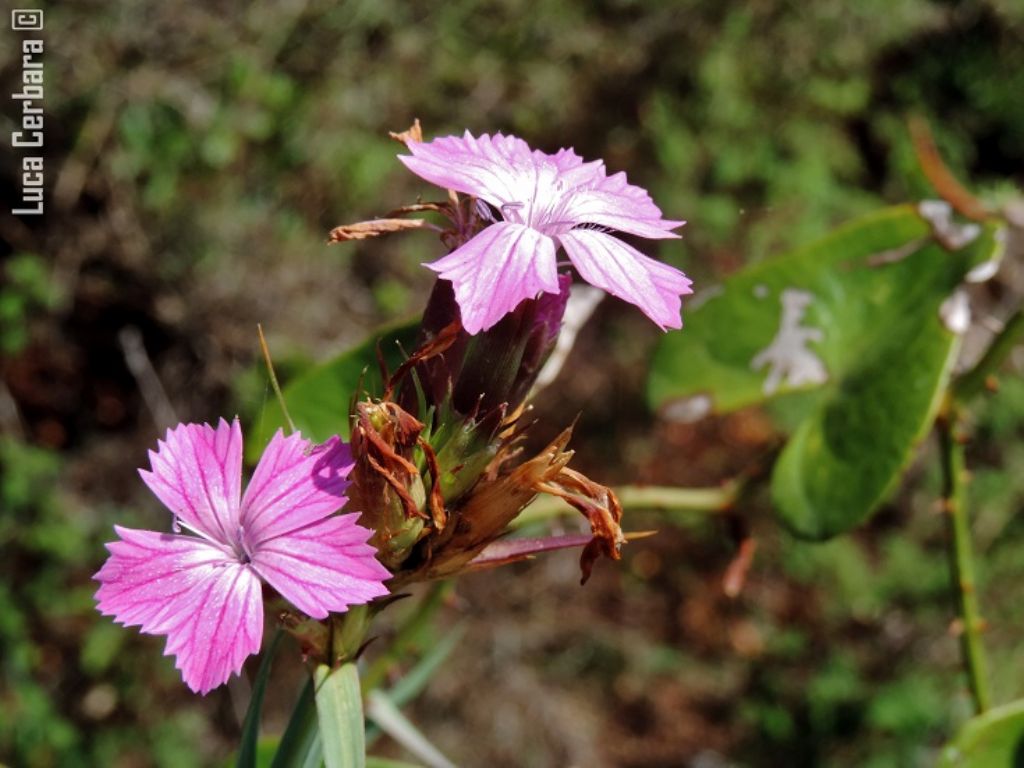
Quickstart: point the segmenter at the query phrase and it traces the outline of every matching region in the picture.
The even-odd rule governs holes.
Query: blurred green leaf
[[[316,706],[314,680],[310,678],[304,688],[284,732],[281,737],[270,768],[318,768],[323,764],[322,745],[320,737]]]
[[[459,643],[465,633],[465,626],[461,624],[442,636],[405,675],[386,692],[387,697],[395,706],[400,707],[412,701],[424,690]],[[380,729],[370,722],[367,726],[366,741],[371,747],[380,734]]]
[[[262,707],[274,657],[280,644],[283,634],[281,630],[277,630],[270,645],[265,651],[253,684],[251,696],[243,725],[236,768],[256,768],[259,757],[259,735]]]
[[[359,345],[323,363],[311,367],[283,388],[284,397],[297,430],[308,438],[321,442],[336,434],[346,439],[349,434],[349,403],[361,385],[364,392],[380,393],[382,385],[377,358],[378,345],[390,370],[394,371],[413,347],[419,330],[419,323],[408,323],[389,328],[375,334]],[[256,439],[248,441],[246,458],[250,462],[257,462],[264,447],[276,430],[286,425],[279,404],[269,400],[256,424]]]
[[[874,690],[869,702],[867,717],[873,727],[888,733],[918,733],[924,741],[937,718],[946,710],[947,702],[935,676],[921,674],[914,671],[878,687]]]
[[[723,413],[789,393],[804,393],[806,413],[776,464],[772,484],[773,499],[784,520],[797,535],[821,540],[857,525],[874,509],[897,477],[932,420],[956,350],[958,337],[945,327],[939,312],[971,267],[993,257],[1000,243],[992,224],[967,246],[950,252],[932,238],[929,224],[911,206],[901,206],[863,217],[804,250],[746,269],[711,291],[705,302],[689,313],[686,330],[666,336],[656,353],[649,383],[649,402],[680,418],[695,417],[710,409]]]
[[[401,711],[394,701],[386,694],[377,689],[368,693],[368,715],[379,727],[418,759],[431,768],[455,768],[452,764]]]
[[[356,663],[349,662],[334,670],[326,665],[319,665],[314,673],[315,694],[320,733],[323,745],[323,757],[327,768],[365,768],[365,729],[362,706],[362,696]]]
[[[1017,768],[1024,764],[1024,699],[993,709],[968,721],[954,740],[943,749],[940,764],[941,768]]]
[[[465,632],[465,626],[460,624],[444,634],[441,638],[388,692],[388,696],[396,705],[401,706],[412,701],[427,685],[460,642]]]
[[[418,765],[406,762],[384,758],[368,756],[366,763],[367,768],[420,768]]]
[[[125,640],[128,636],[123,628],[111,622],[101,622],[91,627],[85,637],[85,641],[80,652],[80,663],[82,670],[89,674],[97,675],[106,671],[116,659],[121,651]]]

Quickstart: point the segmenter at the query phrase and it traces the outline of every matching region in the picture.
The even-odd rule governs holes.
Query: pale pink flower
[[[411,155],[398,158],[413,172],[434,184],[473,196],[489,204],[500,217],[455,251],[428,266],[453,284],[465,329],[471,334],[488,329],[525,299],[534,298],[539,292],[558,293],[556,251],[559,244],[584,280],[638,307],[663,329],[681,327],[681,295],[691,293],[691,281],[678,270],[649,258],[608,232],[615,231],[655,239],[679,237],[671,231],[685,222],[666,220],[645,189],[629,184],[623,172],[608,176],[602,161],[584,162],[572,149],[563,149],[553,155],[532,149],[517,136],[485,135],[475,138],[467,132],[461,137],[442,137],[427,143],[408,142]]]
[[[296,433],[286,438],[279,430],[267,447],[242,496],[242,432],[237,419],[230,425],[222,419],[216,428],[203,424],[183,424],[170,431],[150,457],[152,471],[140,470],[141,478],[174,515],[173,530],[189,529],[195,536],[114,527],[120,539],[108,544],[109,559],[95,577],[101,584],[96,594],[98,609],[126,626],[139,625],[142,632],[167,636],[165,655],[173,654],[187,686],[203,695],[239,671],[245,659],[259,650],[263,632],[262,579],[309,617],[319,619],[388,593],[382,582],[391,575],[375,558],[375,549],[366,542],[371,532],[356,524],[357,514],[333,515],[346,501],[347,476],[353,464],[348,445],[336,438],[316,447]]]

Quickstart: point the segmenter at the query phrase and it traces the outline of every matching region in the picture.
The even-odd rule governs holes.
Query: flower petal
[[[545,153],[539,150],[533,150],[534,158],[547,160],[555,165],[560,172],[566,172],[585,165],[584,160],[571,148],[561,148],[556,153],[552,154]],[[591,161],[593,162],[585,164],[592,167],[603,167],[602,161]]]
[[[559,236],[560,241],[583,279],[591,284],[635,305],[663,329],[681,327],[681,295],[692,293],[691,282],[684,274],[667,265],[649,258],[617,238],[593,230],[577,229]]]
[[[489,226],[464,245],[437,261],[426,265],[453,283],[456,299],[459,305],[465,330],[470,334],[489,329],[523,300],[533,298],[540,292],[559,293],[554,242],[547,236],[529,227],[508,222],[500,222]]]
[[[355,604],[360,604],[389,593],[383,582],[391,576],[390,572],[376,560],[374,547],[366,542],[372,532],[357,524],[358,514],[345,514],[332,517],[310,526],[264,542],[253,554],[252,565],[262,577],[284,597],[312,618],[324,618],[330,612],[340,612]]]
[[[498,134],[493,137],[485,134],[476,139],[467,131],[462,137],[452,136],[437,138],[430,142],[407,144],[412,156],[400,155],[399,159],[414,173],[436,185],[478,197],[498,207],[510,202],[524,202],[529,190],[524,191],[525,180],[533,178],[534,160],[533,154],[526,142],[516,137]]]
[[[534,149],[535,162],[539,165],[546,162],[554,166],[558,173],[558,181],[562,188],[570,190],[580,187],[587,187],[596,185],[602,182],[606,177],[604,162],[600,160],[586,162],[572,149],[563,148],[554,154],[547,154]]]
[[[600,180],[588,189],[577,189],[567,198],[562,215],[578,224],[593,224],[648,238],[657,239],[676,238],[680,236],[671,231],[686,222],[663,219],[661,211],[644,188],[627,183],[625,173],[620,172]]]
[[[252,550],[258,548],[262,542],[317,522],[345,506],[348,475],[353,465],[349,446],[336,437],[317,447],[297,433],[286,437],[279,429],[266,448],[247,487],[242,503],[241,522],[247,546]]]
[[[101,584],[95,596],[101,612],[128,626],[139,625],[142,633],[167,635],[165,655],[174,655],[185,682],[192,690],[203,694],[227,681],[231,674],[239,672],[245,659],[259,650],[262,638],[263,617],[260,581],[250,567],[242,564],[226,548],[199,538],[114,527],[121,540],[107,544],[111,556],[95,577]]]
[[[228,544],[237,539],[242,463],[242,436],[239,422],[236,418],[230,425],[222,418],[215,429],[207,424],[183,424],[167,432],[165,440],[158,442],[158,450],[149,452],[152,471],[139,470],[139,474],[153,492],[181,522],[193,530],[213,540]]]

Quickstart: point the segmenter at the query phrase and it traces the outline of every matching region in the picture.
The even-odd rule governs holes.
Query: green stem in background
[[[731,508],[739,497],[742,485],[741,481],[733,481],[720,487],[698,488],[687,488],[632,485],[613,488],[624,509],[659,510],[669,512],[720,512]],[[512,526],[517,528],[564,514],[578,514],[572,507],[560,499],[546,495],[537,497],[513,522]]]
[[[272,387],[274,391],[283,415],[291,433],[295,433],[296,429],[288,411],[286,402],[274,370],[268,345],[263,332],[262,325],[258,323],[257,327],[261,349]]]
[[[959,611],[960,641],[964,661],[975,706],[979,714],[989,709],[991,704],[987,664],[981,633],[984,626],[977,599],[971,537],[966,505],[964,448],[957,432],[958,413],[955,405],[951,405],[938,421],[938,427],[943,475],[943,498],[948,530],[948,553]]]
[[[951,565],[960,614],[961,632],[960,639],[964,661],[977,711],[982,714],[992,706],[986,658],[981,636],[984,625],[977,599],[970,528],[966,508],[964,447],[957,434],[960,418],[959,408],[984,390],[990,377],[996,374],[1011,352],[1024,336],[1024,309],[1018,308],[1006,322],[975,366],[956,380],[950,389],[947,405],[937,422],[942,456],[944,502],[946,511]]]
[[[983,390],[989,377],[995,374],[1013,349],[1024,335],[1024,310],[1018,309],[1006,322],[1003,328],[990,345],[982,357],[972,369],[961,376],[952,387],[953,396],[958,402],[965,403]]]
[[[703,488],[688,488],[649,486],[621,486],[615,490],[620,502],[624,508],[672,511],[723,511],[732,507],[739,495],[740,482],[732,482],[719,487]]]

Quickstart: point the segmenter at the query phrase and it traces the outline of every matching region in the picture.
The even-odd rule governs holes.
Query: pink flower
[[[206,424],[183,424],[170,431],[150,456],[152,471],[140,470],[141,478],[174,515],[174,530],[185,527],[197,535],[190,536],[114,527],[121,540],[108,544],[109,559],[95,577],[101,584],[96,594],[98,609],[126,626],[139,625],[143,633],[167,635],[166,654],[173,654],[187,686],[203,694],[227,681],[260,646],[263,632],[262,579],[307,615],[319,619],[388,593],[382,582],[391,575],[375,558],[375,549],[366,542],[371,532],[356,524],[357,514],[333,515],[346,501],[347,476],[353,464],[348,445],[336,438],[316,447],[299,435],[275,434],[262,456],[243,497],[241,492],[242,436],[238,419],[230,425],[222,419],[216,429]]]
[[[643,312],[662,328],[681,328],[681,295],[691,293],[691,281],[678,270],[649,258],[607,231],[611,230],[654,239],[679,237],[671,231],[685,222],[666,220],[646,191],[627,182],[624,172],[607,176],[603,161],[585,162],[569,148],[552,155],[533,150],[518,137],[501,135],[474,137],[467,132],[461,137],[443,137],[427,143],[408,142],[411,155],[398,158],[413,172],[436,185],[474,196],[490,205],[500,217],[464,245],[428,266],[453,283],[465,330],[472,334],[488,329],[523,300],[542,292],[558,293],[556,250],[559,243],[584,280],[640,308]]]

